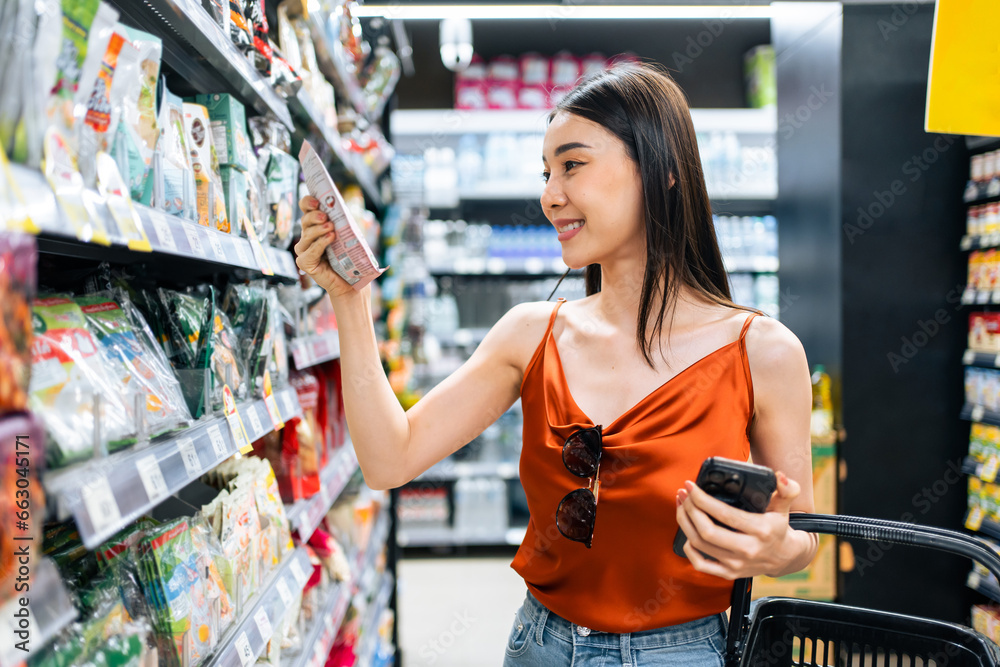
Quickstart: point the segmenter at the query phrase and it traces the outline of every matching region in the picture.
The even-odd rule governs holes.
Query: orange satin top
[[[713,455],[746,461],[749,457],[749,426],[753,411],[753,391],[744,335],[754,315],[749,316],[738,339],[700,359],[653,391],[612,423],[603,425],[603,452],[599,475],[601,481],[591,550],[559,533],[554,516],[561,499],[568,493],[589,483],[566,470],[562,458],[563,443],[575,430],[595,426],[574,401],[567,385],[552,331],[561,302],[554,308],[547,330],[526,369],[521,388],[524,423],[520,475],[531,517],[526,534],[511,566],[524,578],[531,593],[548,609],[575,624],[605,632],[628,633],[674,625],[722,612],[729,606],[733,582],[695,571],[687,559],[676,556],[671,548],[677,531],[676,494],[686,480],[695,480],[703,460]]]

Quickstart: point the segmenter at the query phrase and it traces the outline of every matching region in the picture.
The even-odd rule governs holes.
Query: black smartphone
[[[775,474],[770,468],[762,466],[720,457],[709,457],[702,465],[695,483],[708,494],[734,507],[749,512],[764,513],[777,486]],[[673,546],[676,555],[687,558],[683,550],[686,540],[683,530],[678,529]]]

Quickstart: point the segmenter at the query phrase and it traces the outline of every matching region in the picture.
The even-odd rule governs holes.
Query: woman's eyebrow
[[[580,142],[571,142],[562,145],[556,148],[553,155],[557,156],[570,150],[581,148],[587,149],[592,148],[588,145],[584,144]]]

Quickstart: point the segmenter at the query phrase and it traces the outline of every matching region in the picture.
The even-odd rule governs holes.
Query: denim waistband
[[[668,647],[703,641],[721,632],[725,633],[728,626],[727,616],[724,612],[676,625],[629,633],[629,643],[633,649],[647,649]],[[546,629],[558,637],[575,644],[614,649],[621,647],[621,635],[616,633],[606,633],[578,626],[550,611],[543,605],[528,591],[523,609],[528,621],[534,623],[541,620],[541,625],[533,630],[539,635]]]

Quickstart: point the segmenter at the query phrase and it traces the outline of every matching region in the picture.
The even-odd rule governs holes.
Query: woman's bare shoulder
[[[551,302],[526,302],[513,307],[495,324],[483,341],[483,345],[488,347],[495,353],[503,355],[509,363],[523,371],[529,362],[547,329],[548,323],[556,304]]]

